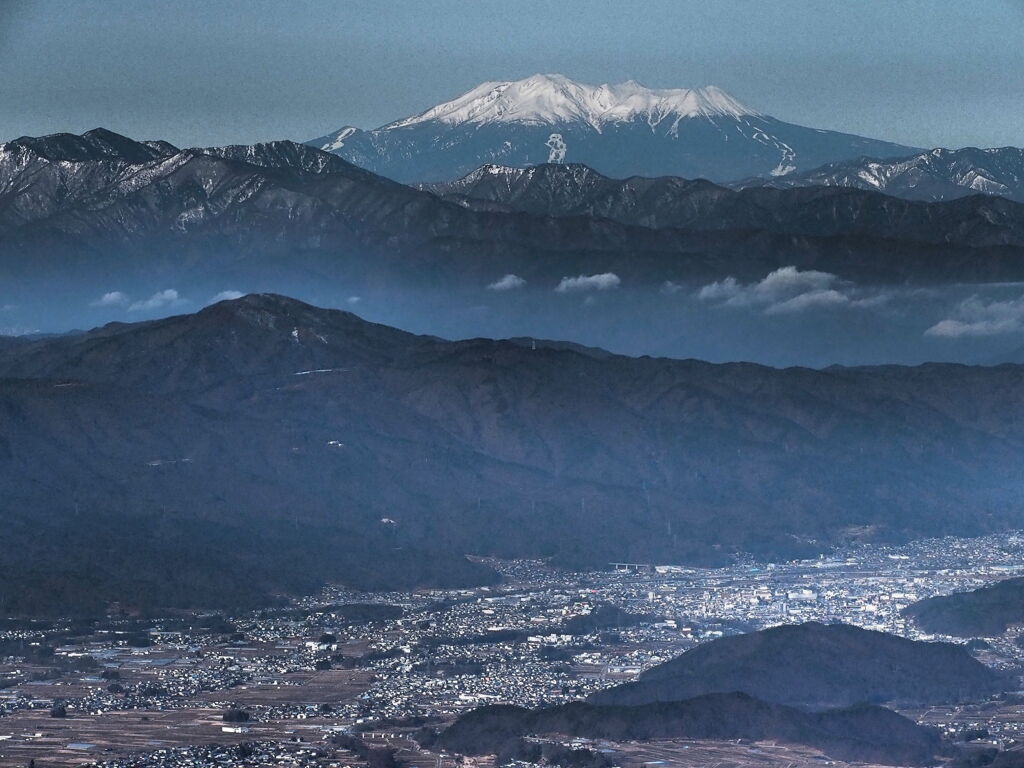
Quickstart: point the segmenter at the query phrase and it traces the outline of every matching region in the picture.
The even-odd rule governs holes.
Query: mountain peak
[[[9,142],[9,146],[20,146],[52,162],[82,162],[106,159],[117,159],[133,163],[144,162],[162,157],[177,150],[167,142],[151,143],[139,142],[104,128],[96,128],[79,135],[68,133],[57,133],[39,137],[24,136]]]
[[[252,321],[261,326],[275,327],[281,323],[302,322],[313,325],[322,324],[326,318],[335,318],[342,317],[352,321],[361,321],[356,315],[340,310],[324,309],[284,295],[269,293],[250,293],[234,299],[227,299],[205,307],[196,314],[196,318],[234,316]]]
[[[289,345],[309,342],[318,347],[322,345],[334,347],[341,343],[351,348],[354,339],[367,340],[367,348],[378,346],[380,351],[406,345],[418,337],[410,333],[368,321],[349,311],[320,307],[283,295],[271,293],[251,293],[235,299],[227,299],[206,307],[195,314],[179,316],[179,320],[195,328],[211,328],[220,334],[226,322],[235,323],[286,339]]]
[[[640,118],[654,126],[667,118],[675,121],[683,118],[758,115],[715,86],[700,88],[651,89],[633,80],[615,84],[591,85],[577,82],[561,74],[537,74],[517,81],[484,82],[454,100],[440,104],[414,116],[390,124],[384,128],[404,127],[434,121],[449,124],[487,124],[498,123],[553,124],[568,122],[583,122],[597,128],[606,123],[625,122]]]

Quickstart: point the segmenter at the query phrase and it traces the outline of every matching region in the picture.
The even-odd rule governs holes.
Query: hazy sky
[[[347,123],[370,128],[456,96],[481,81],[524,77],[537,72],[559,72],[585,82],[616,82],[632,78],[653,87],[718,85],[748,105],[784,120],[925,146],[1024,145],[1024,0],[858,0],[789,2],[777,0],[565,0],[556,3],[527,0],[351,0],[0,0],[0,139],[65,130],[79,132],[101,125],[140,138],[163,138],[184,146],[282,138],[311,139]]]

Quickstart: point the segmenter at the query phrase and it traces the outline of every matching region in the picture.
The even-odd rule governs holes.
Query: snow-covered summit
[[[569,122],[584,122],[599,130],[603,124],[642,119],[654,126],[667,119],[674,121],[689,117],[740,116],[757,114],[717,87],[711,86],[695,89],[650,89],[632,80],[617,84],[590,85],[576,82],[560,74],[539,74],[522,80],[503,82],[485,82],[452,101],[437,105],[419,114],[387,125],[384,129],[398,128],[433,121],[452,125],[506,123],[539,124],[555,124]]]

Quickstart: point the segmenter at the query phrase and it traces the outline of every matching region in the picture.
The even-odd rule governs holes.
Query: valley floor
[[[504,574],[502,585],[463,590],[363,594],[335,586],[281,608],[206,621],[211,628],[180,630],[180,616],[161,620],[109,619],[77,637],[68,625],[0,623],[0,766],[61,765],[101,762],[116,766],[202,764],[201,756],[166,752],[200,744],[274,743],[298,764],[359,762],[329,744],[336,732],[360,732],[367,743],[392,744],[408,762],[435,766],[439,757],[416,747],[410,736],[424,724],[436,727],[481,704],[504,702],[533,707],[572,700],[625,680],[707,639],[784,623],[839,621],[916,638],[923,637],[899,615],[903,607],[924,597],[972,588],[1024,571],[1024,536],[1013,533],[976,539],[927,540],[900,547],[861,546],[817,559],[765,565],[745,562],[714,570],[626,563],[602,572],[564,573],[536,561],[486,561]],[[621,765],[657,764],[812,765],[823,760],[810,749],[785,746],[670,742],[610,746]],[[937,708],[904,713],[952,734],[983,726],[992,742],[1005,745],[1024,736],[1024,706],[1008,699],[974,707]],[[1024,657],[1013,628],[977,653],[982,662],[1016,672]],[[597,619],[605,606],[617,606],[642,620]],[[229,707],[245,710],[251,721],[227,724],[220,718]],[[32,649],[60,636],[52,657],[34,658]],[[67,717],[50,717],[53,706],[65,706]],[[220,756],[215,761],[229,766],[235,758]]]

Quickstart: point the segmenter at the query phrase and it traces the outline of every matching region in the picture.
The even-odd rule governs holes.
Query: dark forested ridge
[[[4,605],[13,612],[94,606],[126,594],[136,604],[224,604],[252,601],[335,577],[364,587],[470,583],[494,577],[464,555],[552,557],[559,563],[600,568],[609,561],[715,563],[740,550],[775,557],[814,553],[849,538],[888,540],[1019,527],[1020,463],[1024,453],[1024,368],[941,365],[810,370],[609,355],[572,346],[479,340],[453,342],[419,336],[275,295],[250,295],[188,315],[0,346],[0,513],[11,558],[3,562]],[[134,586],[124,583],[127,560]]]
[[[912,619],[924,631],[941,634],[965,637],[988,637],[1001,634],[1011,625],[1024,622],[1024,578],[1014,578],[998,582],[972,591],[928,598],[913,604],[904,610],[904,615]]]
[[[903,199],[872,190],[840,185],[753,186],[737,190],[699,179],[693,180],[669,176],[610,179],[583,165],[546,164],[528,168],[485,166],[456,181],[427,185],[422,187],[469,209],[485,211],[516,211],[541,216],[583,216],[605,218],[628,225],[708,231],[759,231],[816,237],[857,236],[885,241],[932,243],[970,247],[1024,244],[1024,205],[1002,197],[979,194],[939,203]]]
[[[765,700],[789,705],[814,708],[848,706],[858,702],[915,704],[920,705],[981,699],[1004,690],[1008,681],[972,657],[963,647],[945,643],[925,643],[842,624],[830,625],[810,623],[799,625],[786,625],[753,633],[730,636],[703,644],[641,674],[638,680],[598,692],[590,698],[596,704],[636,705],[659,701],[672,701],[715,692],[740,691]]]
[[[724,693],[703,696],[687,700],[634,706],[601,706],[579,702],[534,711],[507,705],[487,706],[465,714],[439,736],[442,748],[470,755],[495,754],[520,736],[553,734],[620,741],[681,738],[721,740],[772,740],[816,747],[834,759],[895,765],[929,765],[942,748],[937,732],[922,727],[890,710],[870,705],[813,713],[758,700],[741,693]]]

